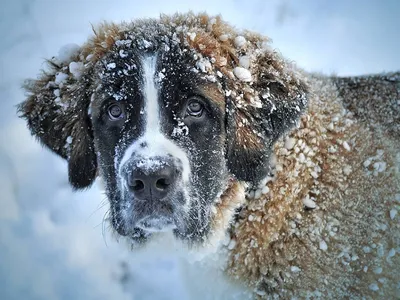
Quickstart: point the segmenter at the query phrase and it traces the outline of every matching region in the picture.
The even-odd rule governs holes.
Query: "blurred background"
[[[119,243],[109,234],[108,225],[102,221],[108,205],[97,184],[85,192],[73,193],[68,185],[66,163],[40,146],[30,135],[23,121],[17,118],[15,105],[24,100],[24,94],[20,87],[24,79],[36,77],[43,65],[44,59],[54,56],[63,45],[70,43],[82,44],[91,33],[91,25],[104,20],[119,21],[142,17],[156,17],[161,13],[184,12],[190,10],[222,15],[224,19],[238,28],[244,28],[260,32],[272,38],[274,48],[306,70],[339,75],[353,75],[400,70],[400,0],[362,0],[328,0],[192,1],[78,1],[2,0],[0,4],[0,240],[0,299],[167,299],[184,299],[186,295],[181,273],[174,258],[160,254],[146,261],[146,255],[133,255],[124,243]]]

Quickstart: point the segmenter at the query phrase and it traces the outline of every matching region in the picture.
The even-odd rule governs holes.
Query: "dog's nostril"
[[[132,186],[131,184],[131,188],[135,191],[139,191],[143,190],[145,186],[143,181],[139,180],[134,180]]]
[[[168,179],[166,178],[161,178],[156,181],[156,188],[160,190],[165,190],[170,184]]]

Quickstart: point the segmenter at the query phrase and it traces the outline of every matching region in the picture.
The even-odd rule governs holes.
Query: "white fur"
[[[143,158],[142,163],[149,168],[158,163],[153,157],[164,156],[170,154],[178,158],[182,161],[183,167],[182,178],[183,182],[189,182],[190,169],[189,158],[183,149],[182,149],[171,140],[162,134],[160,123],[158,95],[159,87],[154,80],[157,66],[157,55],[144,57],[142,60],[143,76],[143,94],[145,101],[145,121],[146,125],[144,133],[140,138],[128,147],[123,156],[119,165],[119,173],[121,176],[121,170],[123,166],[131,157],[134,152]],[[141,147],[141,143],[146,143],[148,147]]]

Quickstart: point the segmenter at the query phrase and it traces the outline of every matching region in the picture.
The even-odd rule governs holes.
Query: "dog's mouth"
[[[143,218],[136,223],[136,227],[141,229],[147,232],[162,232],[169,231],[175,229],[177,227],[173,218],[168,216],[156,215],[150,215],[152,216],[147,216]]]

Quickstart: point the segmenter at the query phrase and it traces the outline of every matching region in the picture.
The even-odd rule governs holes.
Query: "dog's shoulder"
[[[306,78],[311,88],[308,111],[302,118],[299,126],[284,140],[279,140],[275,147],[276,163],[276,178],[267,183],[267,193],[261,198],[248,200],[247,208],[235,228],[232,237],[236,242],[230,265],[230,271],[250,280],[261,295],[277,293],[281,295],[292,296],[358,297],[363,295],[395,297],[399,270],[394,266],[399,265],[398,247],[400,235],[396,215],[400,193],[400,184],[398,154],[399,146],[394,139],[387,138],[384,130],[377,131],[368,124],[372,122],[360,117],[348,107],[343,85],[338,88],[338,81],[328,77],[312,76]],[[393,105],[388,99],[396,95],[393,82],[386,89],[393,94],[386,93],[378,100],[382,109],[376,108],[375,112],[381,111],[383,115],[377,116],[374,120],[384,117],[383,110]],[[361,94],[351,99],[356,107],[363,107],[362,99],[370,100]],[[379,78],[373,86],[385,89],[384,83]]]

